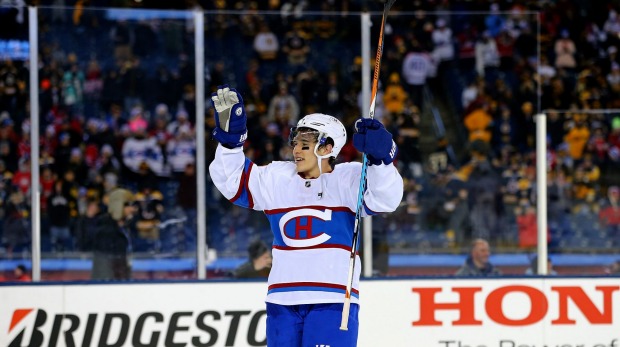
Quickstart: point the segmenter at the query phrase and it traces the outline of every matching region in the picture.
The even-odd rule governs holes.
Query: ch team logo
[[[235,112],[235,113],[237,116],[241,116],[243,111],[241,108],[237,108]]]
[[[316,246],[325,242],[332,237],[322,231],[315,231],[312,224],[317,220],[328,221],[332,220],[332,211],[328,209],[323,211],[312,209],[299,209],[287,213],[283,215],[279,222],[279,229],[284,242],[288,246],[298,248]],[[289,231],[288,236],[286,231]]]

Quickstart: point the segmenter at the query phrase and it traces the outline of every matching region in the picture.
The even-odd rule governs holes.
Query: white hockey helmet
[[[335,117],[319,113],[313,113],[306,116],[299,120],[296,127],[291,130],[291,139],[295,136],[297,129],[302,128],[309,128],[318,131],[318,136],[317,140],[320,145],[324,144],[327,138],[331,138],[334,143],[332,151],[329,156],[337,157],[339,153],[346,143],[347,139],[347,134],[344,125]]]

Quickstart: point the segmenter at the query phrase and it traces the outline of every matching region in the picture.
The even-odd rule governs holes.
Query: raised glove
[[[356,133],[353,136],[353,145],[358,151],[366,153],[369,164],[374,165],[379,165],[382,163],[387,165],[391,163],[396,156],[398,150],[396,145],[392,138],[392,134],[386,130],[383,124],[376,120],[368,118],[362,118],[356,121],[355,126]]]
[[[247,118],[241,95],[233,88],[231,88],[227,85],[218,86],[217,91],[213,93],[211,99],[215,112],[216,127],[213,131],[213,137],[224,146],[229,148],[242,147],[247,137]]]

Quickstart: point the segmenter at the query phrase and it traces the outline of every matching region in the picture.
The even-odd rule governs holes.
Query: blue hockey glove
[[[213,131],[212,136],[219,142],[226,147],[230,148],[241,147],[247,138],[247,118],[241,95],[233,88],[231,88],[227,85],[218,86],[217,92],[212,93],[211,101],[215,110],[215,115],[216,127]]]
[[[353,136],[353,145],[358,151],[366,153],[369,164],[374,165],[379,165],[382,163],[386,165],[390,164],[396,156],[398,150],[396,145],[392,138],[392,134],[386,130],[382,123],[376,120],[368,118],[362,118],[356,121],[355,126],[356,133]]]

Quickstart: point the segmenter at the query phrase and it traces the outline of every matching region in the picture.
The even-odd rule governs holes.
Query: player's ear
[[[325,155],[331,153],[333,150],[333,145],[328,143],[324,145],[319,148],[319,151],[321,155]]]
[[[325,145],[324,150],[325,148],[325,154],[328,154],[334,151],[334,145],[331,144],[331,143],[327,143],[329,144]]]

